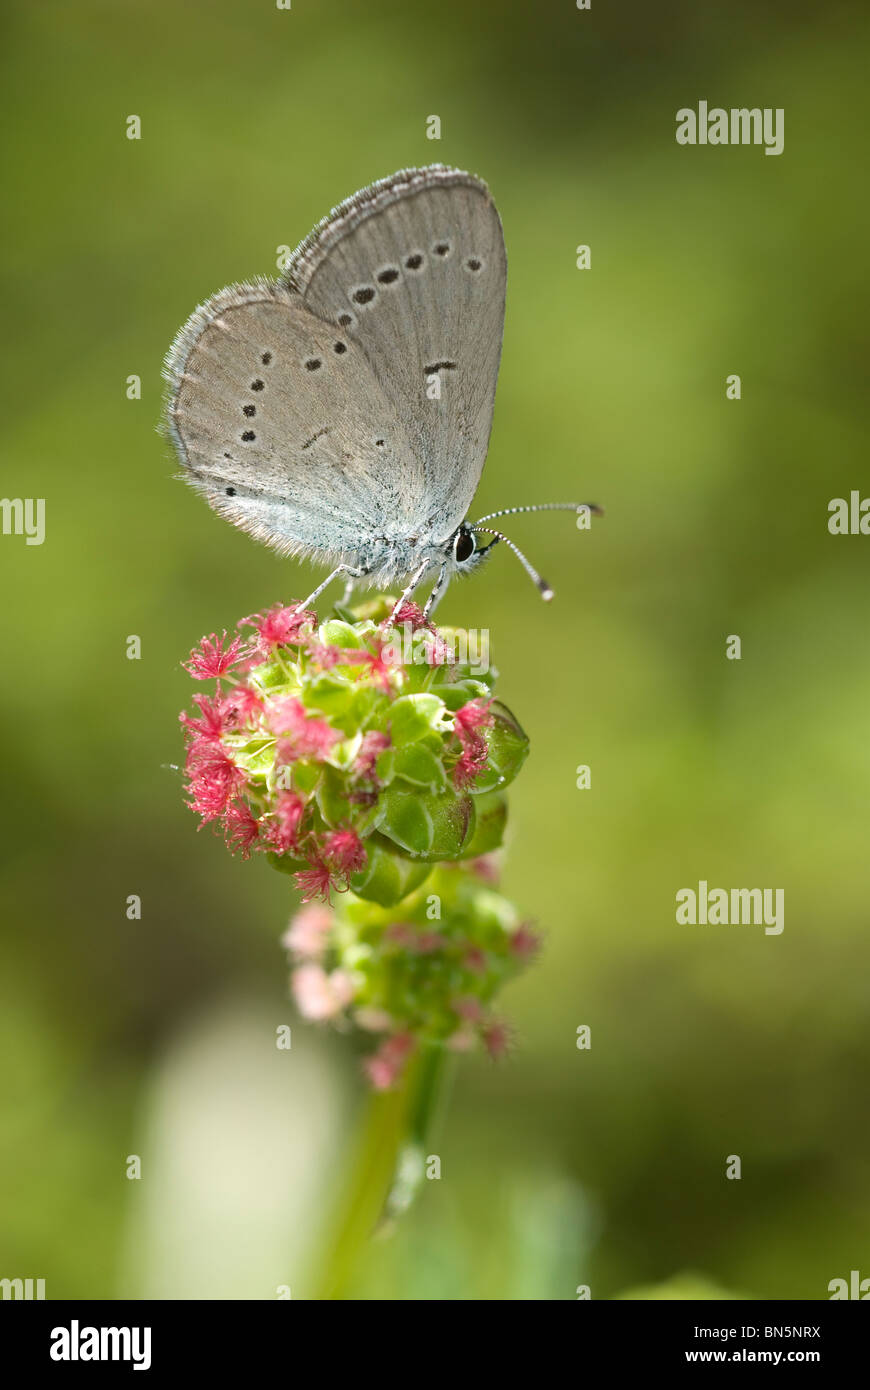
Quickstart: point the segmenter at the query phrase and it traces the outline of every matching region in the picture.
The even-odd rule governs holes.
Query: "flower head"
[[[310,963],[299,966],[292,972],[291,981],[294,998],[304,1018],[317,1021],[334,1018],[352,998],[353,983],[351,977],[341,970],[334,970],[328,974],[319,964]]]
[[[217,688],[193,695],[193,708],[180,716],[186,745],[187,801],[204,822],[218,826],[230,850],[246,858],[260,854],[289,876],[303,901],[282,940],[290,958],[292,991],[302,1015],[380,1037],[365,1065],[372,1086],[384,1090],[397,1082],[414,1050],[421,1044],[464,1050],[481,1043],[495,1056],[506,1050],[509,1033],[492,1015],[492,997],[535,955],[537,935],[498,893],[493,852],[500,843],[505,814],[503,789],[523,764],[528,742],[510,713],[491,699],[492,676],[482,681],[466,663],[440,658],[445,639],[414,605],[404,605],[397,617],[413,628],[414,640],[390,645],[384,625],[392,605],[383,599],[360,610],[374,616],[321,622],[298,604],[278,605],[244,620],[255,636],[207,636],[191,654],[188,670],[198,680],[212,678]]]
[[[319,900],[328,903],[330,899],[330,891],[334,886],[333,870],[321,860],[315,858],[307,869],[299,871],[294,874],[294,880],[302,895],[303,903]]]
[[[262,613],[253,615],[242,621],[254,627],[257,635],[256,642],[258,651],[268,657],[276,648],[300,643],[305,626],[311,627],[316,624],[316,615],[304,609],[299,605],[284,606],[277,605]]]
[[[272,848],[280,853],[295,854],[299,849],[300,825],[306,809],[306,800],[299,794],[292,791],[279,791],[276,796],[269,825],[266,833],[268,842]]]
[[[363,869],[367,861],[366,851],[357,833],[352,828],[344,828],[329,832],[322,842],[321,851],[325,862],[332,866],[335,872],[346,877]]]
[[[301,959],[318,959],[325,953],[329,933],[333,924],[332,913],[325,907],[313,903],[302,906],[291,920],[290,925],[282,938],[282,943],[291,954]]]
[[[199,646],[191,650],[189,661],[183,664],[185,669],[197,679],[221,678],[241,660],[243,647],[242,637],[238,635],[227,644],[227,635],[225,631],[219,639],[213,634],[202,638]]]
[[[364,1069],[374,1089],[382,1091],[390,1089],[399,1078],[415,1045],[415,1041],[412,1035],[406,1032],[394,1034],[383,1042],[376,1052],[363,1063]]]
[[[473,699],[454,713],[454,733],[460,745],[461,751],[453,772],[455,786],[463,788],[469,786],[486,767],[488,756],[488,746],[480,730],[492,726],[493,717],[486,702],[480,699]]]
[[[277,744],[280,762],[287,763],[300,759],[311,759],[320,760],[326,758],[342,735],[324,720],[309,715],[297,697],[284,696],[270,700],[266,707],[264,720],[272,732],[281,736]]]

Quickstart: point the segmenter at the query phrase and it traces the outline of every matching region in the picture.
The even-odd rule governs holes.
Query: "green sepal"
[[[307,797],[317,787],[322,771],[321,764],[313,761],[298,760],[288,765],[292,769],[290,778],[292,789]]]
[[[445,718],[445,703],[439,696],[431,693],[418,693],[401,696],[390,706],[390,737],[394,747],[419,741],[434,731],[440,733],[450,729],[450,721]]]
[[[411,857],[433,861],[458,859],[474,833],[475,815],[473,803],[468,795],[445,791],[439,794],[406,790],[395,783],[381,793],[377,828]]]
[[[493,721],[490,726],[481,728],[480,732],[487,745],[487,766],[472,783],[468,790],[475,796],[506,786],[516,777],[529,751],[529,739],[510,711],[498,702],[494,702],[489,706]]]
[[[475,858],[497,849],[502,845],[507,818],[507,799],[501,792],[491,792],[477,796],[474,803],[476,815],[475,832],[463,850],[461,858]]]
[[[447,782],[443,762],[434,749],[426,743],[420,742],[386,750],[378,759],[378,775],[387,785],[398,778],[414,786],[436,792],[445,789]]]
[[[473,700],[478,699],[488,700],[490,696],[489,688],[481,681],[474,679],[465,679],[454,683],[438,683],[434,689],[452,713]]]
[[[394,906],[423,883],[432,871],[432,865],[421,861],[413,861],[395,851],[391,844],[375,834],[366,841],[367,867],[350,878],[351,891],[359,897],[387,908]]]
[[[317,787],[316,796],[317,805],[326,824],[332,828],[351,822],[355,808],[346,796],[346,780],[336,768],[326,766]]]
[[[351,624],[340,619],[329,619],[321,625],[318,634],[319,640],[323,645],[337,647],[342,649],[355,650],[363,649],[365,645],[361,636]]]

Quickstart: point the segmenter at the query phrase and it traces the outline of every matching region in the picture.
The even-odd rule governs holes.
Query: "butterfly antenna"
[[[504,509],[481,517],[478,522],[482,522],[508,515],[529,512],[536,512],[546,510],[565,510],[577,513],[588,511],[601,517],[605,514],[601,507],[593,503],[545,503]]]
[[[539,574],[520,550],[509,538],[499,531],[488,527],[480,527],[476,523],[468,528],[474,532],[480,531],[494,536],[498,540],[503,541],[516,555],[534,583],[545,601],[552,600],[554,592],[549,585]]]

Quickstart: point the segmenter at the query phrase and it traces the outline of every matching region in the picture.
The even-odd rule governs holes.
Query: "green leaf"
[[[307,710],[318,713],[332,719],[345,715],[355,696],[355,688],[351,683],[334,672],[320,674],[305,684],[301,693],[303,703]]]
[[[432,749],[421,742],[386,751],[392,758],[390,781],[398,777],[413,785],[435,791],[443,789],[446,785],[446,776],[442,761]]]
[[[350,731],[351,727],[355,729],[366,729],[380,722],[379,707],[387,708],[389,703],[388,697],[380,688],[360,682],[353,687],[353,697],[342,725]]]
[[[409,791],[394,783],[381,794],[377,824],[380,831],[411,856],[432,861],[458,859],[473,833],[475,818],[473,802],[469,796],[446,791],[439,794]]]
[[[352,803],[347,799],[345,778],[335,768],[327,766],[317,788],[316,797],[318,806],[325,822],[331,827],[350,822],[354,811]]]
[[[356,732],[350,737],[342,740],[335,744],[329,754],[324,758],[324,762],[346,772],[352,765],[357,757],[362,740],[362,733]]]
[[[266,693],[284,687],[283,694],[296,694],[298,690],[294,677],[291,685],[288,689],[288,677],[284,669],[276,659],[263,663],[250,671],[248,675],[248,682]]]
[[[306,796],[313,791],[317,785],[321,775],[321,767],[319,763],[308,761],[297,761],[288,765],[290,769],[290,785],[295,790]]]
[[[392,743],[396,747],[422,739],[432,731],[441,732],[450,729],[450,722],[446,719],[444,702],[439,696],[429,693],[418,693],[401,696],[392,704],[390,712],[390,730]]]
[[[432,871],[431,865],[422,861],[413,861],[398,853],[389,843],[376,834],[365,841],[368,860],[366,868],[350,878],[351,889],[357,896],[385,907],[392,907],[421,885]]]
[[[334,646],[344,649],[358,650],[364,647],[364,642],[353,626],[339,619],[329,619],[321,625],[318,635],[322,644]]]
[[[252,777],[267,778],[271,773],[274,765],[275,753],[275,741],[272,737],[265,739],[251,739],[245,744],[233,748],[233,752],[236,762],[248,772]]]
[[[404,790],[390,787],[380,797],[380,812],[377,823],[382,832],[402,848],[418,856],[428,853],[434,838],[434,827],[431,815],[422,798]]]
[[[482,681],[467,679],[450,684],[446,683],[437,685],[437,692],[443,699],[448,709],[454,712],[474,699],[489,699],[490,695],[489,689]]]

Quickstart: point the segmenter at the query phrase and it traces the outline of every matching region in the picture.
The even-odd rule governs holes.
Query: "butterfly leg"
[[[348,606],[351,600],[356,579],[352,576],[348,578],[343,591],[341,601],[342,606]]]
[[[409,599],[425,573],[431,566],[431,561],[427,559],[423,561],[413,573],[410,581],[397,601],[387,621],[388,625],[393,622],[399,610]]]
[[[341,564],[324,579],[300,606],[300,608],[308,609],[311,605],[336,577],[343,573],[349,575],[348,584],[351,588],[354,580],[363,577],[368,571],[352,567],[346,564]]]
[[[449,583],[449,578],[447,574],[447,564],[441,566],[441,569],[437,581],[423,609],[423,615],[424,619],[428,619],[430,615],[434,610],[446,590]]]

